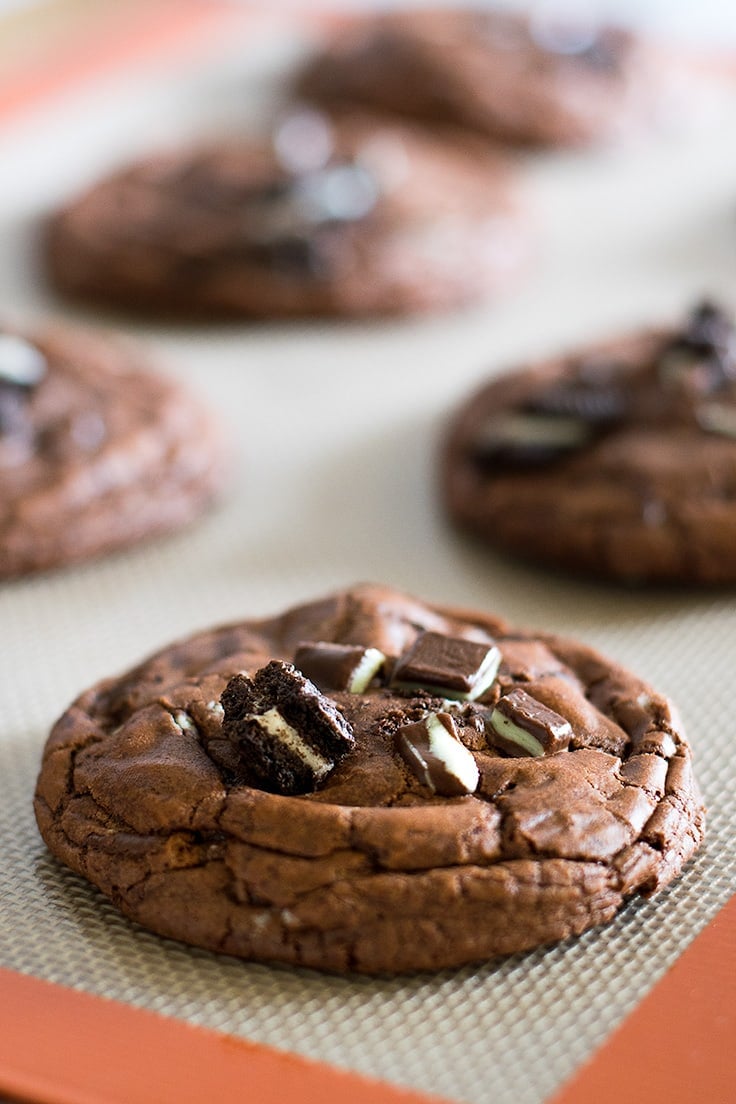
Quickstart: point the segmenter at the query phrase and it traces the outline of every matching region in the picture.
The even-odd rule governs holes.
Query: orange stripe
[[[0,968],[0,1091],[37,1104],[154,1104],[169,1100],[178,1104],[243,1104],[284,1104],[285,1100],[306,1104],[412,1104],[442,1104],[439,1098],[401,1089],[257,1044]]]
[[[675,1104],[731,1104],[736,1098],[736,899],[735,895],[696,939],[606,1043],[549,1104],[637,1104],[641,1102]]]
[[[217,26],[228,15],[232,18],[237,9],[223,0],[160,0],[157,4],[152,0],[147,5],[116,5],[90,28],[76,25],[70,42],[47,42],[37,55],[26,57],[23,68],[11,73],[0,84],[0,118],[13,115],[89,79],[107,74],[114,69],[145,58],[162,54],[167,49],[189,41],[199,44],[201,32],[210,25]]]

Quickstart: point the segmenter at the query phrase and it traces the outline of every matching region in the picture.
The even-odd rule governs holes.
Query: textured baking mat
[[[88,567],[0,588],[0,965],[469,1104],[539,1104],[564,1082],[640,1001],[733,892],[736,855],[733,674],[736,657],[736,593],[630,593],[558,579],[480,552],[448,532],[439,517],[432,489],[433,458],[444,412],[486,373],[527,355],[675,313],[707,290],[736,303],[732,211],[736,189],[736,151],[717,134],[632,152],[549,159],[526,166],[524,180],[541,234],[530,281],[494,309],[440,319],[395,323],[213,328],[190,332],[71,313],[49,297],[39,277],[34,242],[35,221],[64,194],[130,153],[216,120],[218,128],[241,120],[262,94],[252,86],[255,62],[236,41],[212,63],[174,73],[137,74],[133,85],[109,80],[99,101],[87,94],[54,106],[0,140],[0,288],[5,306],[27,317],[47,311],[120,326],[167,356],[172,371],[197,385],[230,423],[235,455],[230,493],[216,512],[189,533]],[[481,967],[402,979],[341,978],[238,962],[162,940],[123,920],[99,894],[48,856],[34,826],[30,800],[47,727],[79,691],[96,679],[122,669],[170,639],[216,622],[265,614],[359,579],[386,581],[435,600],[494,609],[515,621],[579,636],[636,670],[678,701],[694,746],[696,769],[710,810],[707,843],[680,881],[651,902],[632,902],[612,925],[566,944]]]

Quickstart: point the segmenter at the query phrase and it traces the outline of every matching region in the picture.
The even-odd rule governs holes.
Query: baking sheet
[[[528,357],[674,316],[707,292],[736,307],[736,144],[725,124],[686,134],[670,132],[627,149],[526,159],[520,172],[535,247],[526,280],[493,305],[444,317],[406,321],[174,328],[68,309],[43,289],[35,229],[46,210],[99,172],[145,149],[198,134],[251,127],[269,102],[274,75],[300,50],[303,31],[290,23],[279,30],[245,28],[202,53],[97,79],[7,123],[0,136],[0,296],[4,312],[30,320],[47,314],[114,328],[144,342],[223,414],[233,441],[232,483],[220,507],[190,532],[78,569],[0,587],[0,839],[0,965],[473,1104],[537,1104],[549,1096],[628,1013],[733,892],[735,857],[733,693],[736,593],[629,592],[547,575],[488,554],[448,530],[439,514],[432,482],[437,442],[446,413],[480,380]],[[679,882],[649,903],[631,903],[613,924],[566,944],[490,965],[398,980],[326,977],[312,972],[243,963],[162,940],[123,920],[99,894],[48,856],[34,826],[30,799],[47,727],[78,692],[96,679],[124,668],[171,639],[222,620],[266,614],[358,580],[386,581],[433,600],[494,609],[514,621],[579,636],[637,671],[677,701],[689,732],[710,814],[707,844]]]

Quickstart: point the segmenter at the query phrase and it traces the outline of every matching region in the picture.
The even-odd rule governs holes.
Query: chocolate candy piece
[[[424,632],[418,637],[409,651],[397,663],[392,674],[392,686],[399,689],[416,690],[422,689],[429,690],[444,698],[469,701],[479,698],[493,684],[501,659],[501,653],[495,644],[450,637],[434,632]]]
[[[472,754],[459,740],[453,718],[447,713],[429,713],[422,721],[406,725],[397,730],[395,738],[397,748],[420,782],[436,793],[443,796],[460,796],[473,793],[478,786],[479,772]]]
[[[490,716],[490,721],[486,728],[487,737],[491,743],[514,756],[543,756],[567,749],[572,735],[571,725],[563,716],[548,708],[521,689],[515,689],[499,699]]]
[[[352,750],[354,742],[351,726],[335,705],[290,664],[272,661],[252,678],[239,674],[231,679],[221,697],[224,712],[222,733],[237,748],[241,770],[240,780],[264,790],[284,794],[297,794],[311,791],[326,778],[337,762]]]
[[[488,419],[471,445],[474,460],[483,468],[526,468],[545,464],[565,456],[583,447],[592,441],[594,435],[592,426],[578,416],[564,416],[525,411],[512,411]]]
[[[20,388],[29,389],[37,385],[46,373],[47,366],[46,359],[37,347],[18,335],[0,332],[0,385],[9,385]]]
[[[363,693],[385,663],[387,657],[376,648],[368,648],[358,645],[346,645],[326,642],[300,643],[294,658],[295,666],[322,690],[346,690],[352,693]]]
[[[693,310],[684,330],[667,345],[659,360],[658,369],[665,383],[673,381],[677,382],[695,373],[701,376],[699,390],[708,391],[721,385],[736,375],[736,331],[729,316],[714,304],[704,301]]]
[[[616,384],[603,382],[597,383],[581,380],[579,381],[562,381],[529,400],[525,405],[525,409],[533,413],[580,419],[595,426],[603,426],[619,422],[627,412],[627,399],[624,390]]]

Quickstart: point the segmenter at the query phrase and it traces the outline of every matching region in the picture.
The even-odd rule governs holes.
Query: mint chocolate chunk
[[[221,697],[224,712],[222,734],[236,748],[239,767],[238,780],[266,791],[290,795],[313,791],[330,773],[338,761],[354,748],[354,738],[350,724],[334,704],[290,664],[273,660],[251,678],[240,673],[231,679]]]
[[[495,644],[451,637],[433,632],[424,632],[418,637],[409,651],[398,660],[392,675],[392,686],[398,689],[415,690],[429,690],[443,698],[471,701],[477,699],[489,689],[495,679],[501,659],[500,651]]]
[[[548,708],[521,689],[516,689],[501,697],[491,713],[489,722],[486,726],[486,734],[489,742],[514,756],[542,756],[564,750],[568,747],[572,734],[572,726],[563,716]]]
[[[421,783],[433,792],[443,796],[462,796],[475,792],[479,781],[479,772],[472,753],[459,740],[453,719],[448,713],[429,713],[422,721],[403,726],[397,730],[395,737],[397,749]]]
[[[620,421],[626,416],[628,405],[626,394],[622,387],[614,383],[594,382],[572,380],[561,381],[535,396],[525,404],[525,409],[535,414],[544,414],[559,417],[578,419],[592,426],[606,426]]]
[[[376,648],[327,642],[306,642],[299,645],[294,658],[294,665],[322,690],[346,690],[352,693],[363,693],[385,664],[386,656]]]
[[[552,414],[525,410],[511,411],[489,417],[471,444],[472,457],[481,468],[493,469],[518,467],[522,469],[550,463],[584,447],[594,439],[594,430],[590,423],[577,415]]]

